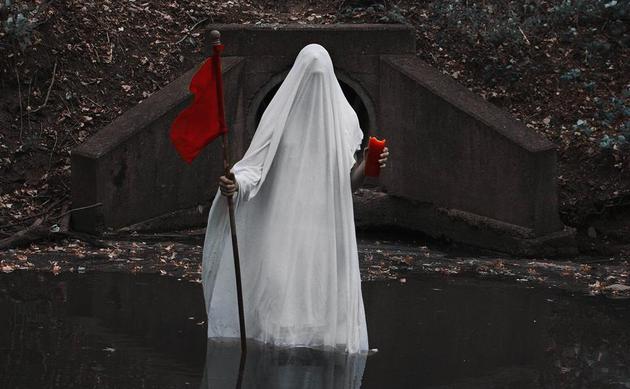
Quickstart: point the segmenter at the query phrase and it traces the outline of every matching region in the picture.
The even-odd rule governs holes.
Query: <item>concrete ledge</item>
[[[194,68],[122,115],[78,147],[72,153],[72,198],[74,207],[86,206],[100,202],[103,206],[77,212],[72,215],[73,229],[95,232],[105,227],[117,228],[181,209],[185,209],[209,203],[216,188],[215,181],[222,169],[220,144],[210,145],[190,166],[181,160],[170,143],[168,135],[172,121],[191,101],[188,85],[197,68]],[[223,60],[223,74],[226,94],[227,120],[230,126],[235,120],[238,103],[242,58],[233,57]],[[242,149],[237,136],[232,145],[236,149]]]
[[[225,46],[224,56],[288,56],[294,59],[298,52],[306,45],[312,43],[318,43],[324,46],[332,56],[350,55],[415,54],[415,33],[411,27],[399,24],[331,24],[325,25],[277,24],[244,25],[240,24],[217,24],[208,26],[208,30],[218,29],[222,35],[221,39]],[[211,47],[208,39],[204,47]],[[207,40],[210,35],[206,34]]]
[[[192,208],[178,210],[154,217],[119,229],[121,231],[154,232],[161,232],[178,231],[197,227],[201,228],[206,226],[211,203],[207,204],[201,204]]]
[[[530,257],[543,255],[550,256],[563,256],[577,254],[574,229],[567,228],[538,237],[533,230],[519,226],[484,217],[459,210],[437,207],[431,204],[407,200],[369,189],[361,189],[353,195],[356,230],[386,230],[393,228],[419,232],[438,239],[447,239],[486,249],[490,249],[518,256]],[[199,206],[166,214],[120,229],[124,231],[153,232],[173,231],[191,227],[205,227],[209,206]]]
[[[573,255],[577,253],[574,229],[567,228],[540,236],[530,229],[458,210],[439,207],[431,204],[412,201],[364,189],[357,192],[354,196],[355,225],[358,230],[380,230],[396,227],[417,231],[435,238],[452,240],[474,246],[526,257],[543,255],[552,256]]]

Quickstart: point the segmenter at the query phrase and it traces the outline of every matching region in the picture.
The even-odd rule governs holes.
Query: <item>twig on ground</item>
[[[58,139],[58,133],[59,132],[55,131],[55,142],[53,146],[49,155],[48,172],[50,172],[52,166],[52,162],[54,151],[57,145]]]
[[[529,40],[519,25],[518,28],[523,37],[525,41],[528,46],[532,44],[530,42]]]
[[[88,234],[70,231],[53,231],[50,227],[42,225],[43,219],[39,218],[32,225],[4,239],[0,239],[0,250],[26,246],[38,241],[45,240],[53,241],[68,238],[81,240],[86,242],[95,247],[110,247],[107,243],[100,240]]]
[[[11,223],[10,223],[0,226],[0,229],[2,229],[16,226],[34,218],[38,218],[45,215],[47,213],[51,211],[54,207],[65,199],[65,197],[61,197],[63,198],[58,199],[53,202],[43,210],[40,212],[30,216],[21,219],[21,220]]]
[[[31,111],[32,112],[36,112],[45,107],[46,106],[49,99],[50,94],[55,81],[57,65],[57,60],[55,60],[55,64],[54,64],[51,82],[48,89],[45,99],[42,105],[41,105],[37,108]]]
[[[108,247],[107,244],[94,237],[84,233],[69,231],[70,214],[75,211],[87,209],[102,205],[102,203],[98,203],[90,205],[67,210],[67,204],[63,206],[62,212],[57,218],[59,226],[59,230],[53,229],[53,226],[48,226],[42,225],[47,218],[47,216],[37,218],[29,227],[23,229],[4,239],[0,239],[0,250],[3,249],[25,246],[41,240],[57,240],[65,238],[75,238],[86,242],[96,247]],[[56,204],[52,204],[48,209],[52,208]]]
[[[94,204],[86,206],[74,208],[69,210],[66,212],[64,212],[60,215],[57,217],[60,219],[69,214],[76,211],[88,209],[93,208],[100,206],[102,206],[102,203],[100,202]]]
[[[29,81],[28,88],[27,98],[26,111],[27,121],[29,129],[29,133],[32,133],[32,126],[30,118],[30,114],[31,110],[30,105],[30,101],[32,86],[33,80],[35,76],[35,74],[34,74]]]
[[[71,214],[68,210],[68,205],[67,203],[63,205],[62,210],[61,216],[58,218],[60,219],[58,223],[60,231],[66,232],[69,231],[70,223],[70,218]]]
[[[202,245],[205,232],[203,231],[195,231],[180,233],[182,232],[160,233],[139,233],[136,231],[127,231],[119,230],[115,232],[106,232],[102,234],[103,238],[108,240],[123,241],[161,242],[166,242],[164,241],[175,242],[191,245]]]
[[[44,219],[38,217],[32,225],[24,229],[19,231],[11,236],[7,238],[0,240],[0,249],[5,249],[25,245],[39,239],[44,236],[48,234],[49,230],[41,225]]]
[[[93,100],[87,96],[82,96],[94,104],[100,107],[101,108],[104,106],[100,104]]]
[[[337,5],[337,13],[340,13],[342,9],[346,2],[345,0],[341,0]]]
[[[178,44],[185,40],[196,27],[205,22],[209,19],[208,18],[204,18],[196,23],[190,28],[189,28],[184,36],[178,41],[174,44]]]
[[[19,74],[17,67],[16,66],[15,70],[18,86],[19,99],[20,117],[20,134],[19,138],[20,140],[20,144],[24,143],[23,142],[22,140],[23,130],[23,108],[22,103],[21,84]]]
[[[73,112],[70,107],[65,100],[65,98],[61,96],[57,93],[55,93],[60,100],[64,105],[66,109],[68,112],[68,118],[70,118],[72,120],[80,127],[82,126],[82,123],[73,116]]]

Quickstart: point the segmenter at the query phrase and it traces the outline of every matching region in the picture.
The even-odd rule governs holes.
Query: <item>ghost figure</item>
[[[363,136],[356,113],[346,99],[336,78],[330,56],[322,46],[310,43],[300,51],[293,66],[263,114],[252,141],[243,158],[233,166],[233,171],[238,188],[234,193],[236,228],[238,233],[246,329],[248,338],[275,345],[331,348],[352,353],[368,350],[368,340],[360,277],[352,203],[351,170],[355,163],[355,151],[360,148]],[[203,251],[202,280],[208,318],[208,338],[239,338],[239,323],[228,209],[225,200],[218,191],[210,210]]]

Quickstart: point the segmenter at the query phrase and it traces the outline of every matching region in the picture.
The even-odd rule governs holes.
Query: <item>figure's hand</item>
[[[239,190],[238,184],[232,172],[229,173],[231,174],[227,177],[224,175],[219,178],[219,185],[221,192],[224,196],[233,196],[235,192]]]
[[[386,163],[388,159],[389,154],[388,149],[387,147],[384,147],[382,152],[379,156],[379,166],[382,168],[386,167]],[[365,147],[363,151],[363,160],[367,162],[368,151],[369,147]]]
[[[383,151],[379,156],[379,162],[380,168],[382,168],[386,167],[386,163],[388,159],[389,154],[388,149],[389,148],[385,147],[384,146]]]

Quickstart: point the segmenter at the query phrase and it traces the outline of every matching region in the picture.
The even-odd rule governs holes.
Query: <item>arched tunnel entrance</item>
[[[347,83],[342,80],[339,80],[340,85],[345,96],[348,101],[357,114],[364,137],[362,145],[367,145],[367,139],[371,129],[373,126],[373,119],[370,114],[366,105],[358,92]],[[252,135],[259,123],[265,110],[275,95],[281,84],[284,77],[280,81],[276,81],[273,85],[263,96],[255,110],[255,120],[251,129]]]

